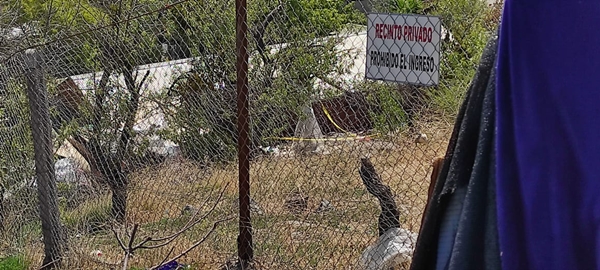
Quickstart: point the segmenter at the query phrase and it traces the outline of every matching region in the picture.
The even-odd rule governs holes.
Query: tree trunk
[[[127,190],[129,182],[128,175],[128,171],[123,167],[123,161],[118,157],[122,157],[123,155],[105,153],[95,140],[87,141],[86,153],[88,151],[92,158],[91,159],[90,167],[96,169],[102,179],[101,181],[109,186],[112,194],[112,200],[111,213],[116,222],[122,223],[125,219],[127,200]]]
[[[112,196],[112,202],[111,213],[115,220],[120,223],[124,222],[125,218],[127,202],[127,189],[128,183],[125,182],[121,185],[111,186]]]

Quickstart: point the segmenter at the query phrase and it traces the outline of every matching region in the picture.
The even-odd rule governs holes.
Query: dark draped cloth
[[[461,270],[470,269],[485,270],[500,269],[496,214],[494,157],[495,121],[495,69],[497,45],[497,36],[492,36],[483,53],[474,78],[467,91],[466,96],[458,115],[441,170],[426,210],[411,265],[411,270],[440,269]]]

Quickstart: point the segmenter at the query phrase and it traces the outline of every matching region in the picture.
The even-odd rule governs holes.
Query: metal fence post
[[[41,221],[45,256],[42,269],[53,269],[59,266],[60,260],[62,256],[62,248],[64,246],[60,223],[60,219],[57,200],[57,189],[55,180],[54,165],[52,154],[52,135],[47,95],[47,90],[41,63],[41,57],[37,51],[31,49],[26,51],[25,56],[25,76],[31,119],[30,123],[32,130],[35,163],[39,204],[39,212]]]
[[[248,79],[248,60],[249,58],[247,48],[248,44],[247,33],[247,4],[246,0],[236,0],[236,36],[237,60],[236,65],[237,79],[238,143],[239,175],[239,217],[238,254],[242,268],[245,268],[253,258],[252,229],[250,214],[250,183],[249,144]]]

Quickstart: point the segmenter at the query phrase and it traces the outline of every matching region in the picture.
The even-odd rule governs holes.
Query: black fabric
[[[455,270],[472,269],[500,269],[500,257],[498,245],[497,226],[495,207],[494,136],[494,121],[495,65],[497,45],[497,36],[493,36],[489,41],[484,51],[477,71],[467,93],[458,115],[445,157],[445,160],[426,211],[411,265],[411,270],[436,269],[439,239],[442,222],[451,198],[460,200],[462,205],[459,211],[448,214],[458,215],[458,226],[448,262],[443,269]],[[456,194],[458,188],[467,190]]]

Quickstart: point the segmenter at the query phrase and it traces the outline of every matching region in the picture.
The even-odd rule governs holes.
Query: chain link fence
[[[187,265],[192,269],[234,269],[237,256],[238,239],[240,194],[238,188],[240,168],[238,162],[238,104],[236,54],[236,4],[234,0],[181,1],[137,0],[107,1],[98,0],[78,1],[0,1],[0,236],[0,264],[13,261],[33,269],[57,263],[65,269],[175,269],[174,265]],[[490,34],[496,30],[502,5],[475,0],[277,0],[249,0],[247,4],[248,51],[249,167],[253,267],[259,269],[381,269],[382,260],[407,270],[428,195],[433,160],[444,155],[456,113]],[[385,21],[387,14],[425,14],[414,23],[407,16]],[[390,48],[394,38],[413,40],[408,47]],[[44,255],[50,252],[61,253],[62,261]],[[387,245],[396,250],[380,250]]]

